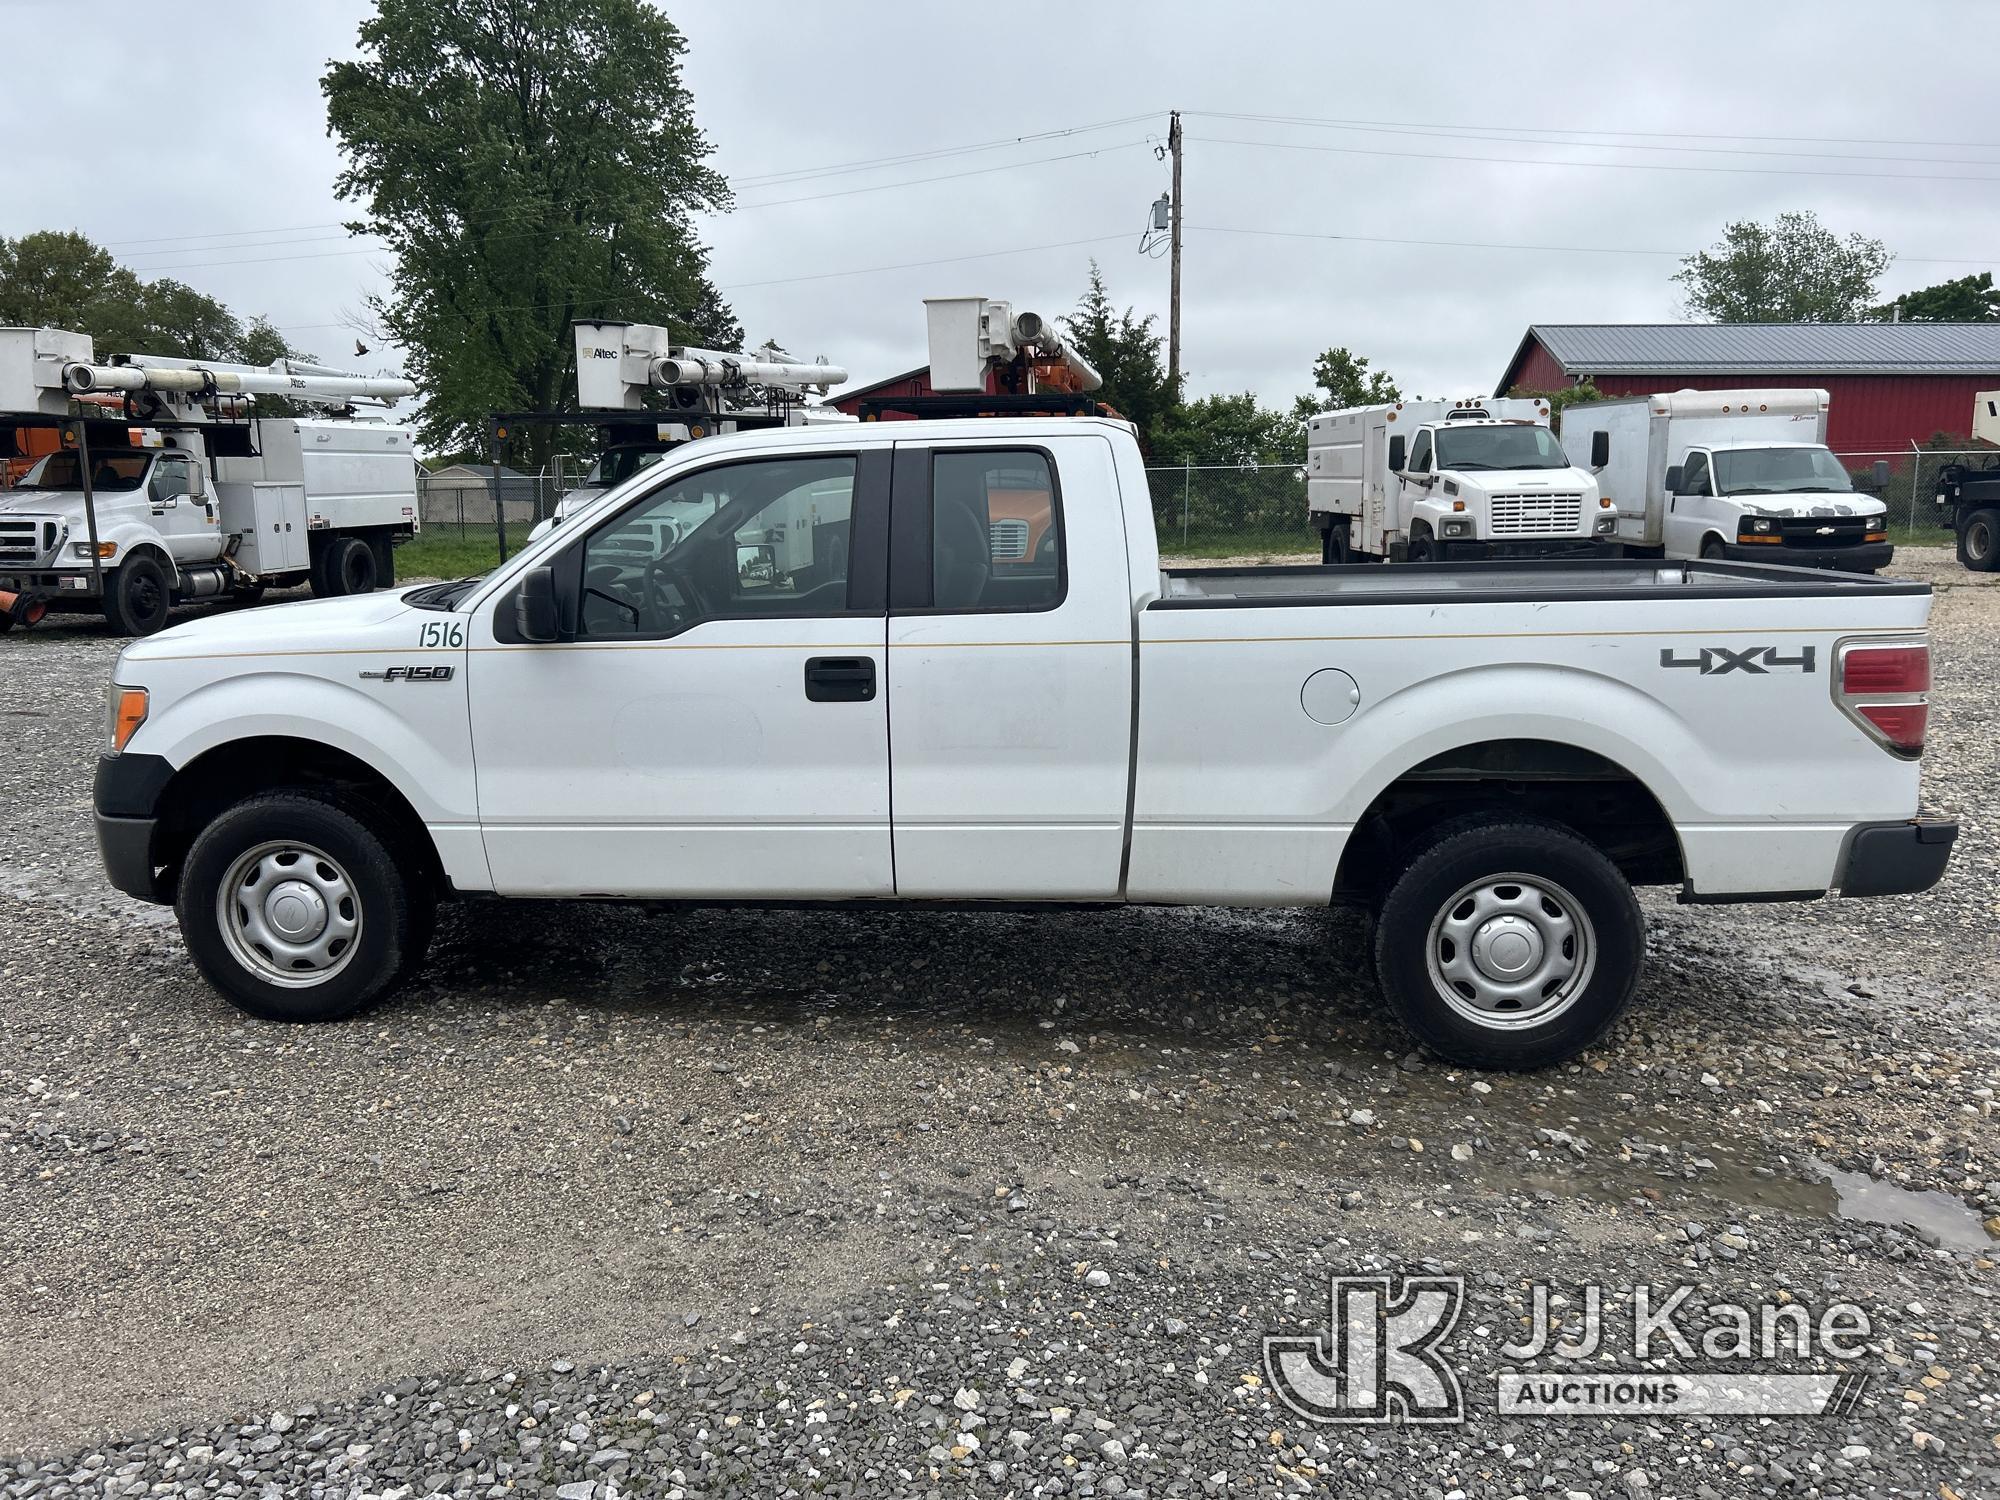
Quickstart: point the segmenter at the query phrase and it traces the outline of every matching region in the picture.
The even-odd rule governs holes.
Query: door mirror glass
[[[1390,437],[1388,445],[1388,467],[1391,472],[1400,472],[1405,469],[1407,452],[1405,439],[1401,434]]]
[[[1664,486],[1667,494],[1673,495],[1680,494],[1684,470],[1682,465],[1670,465],[1666,472]]]
[[[514,602],[517,633],[522,640],[532,643],[553,643],[560,639],[561,631],[553,568],[545,565],[529,570],[523,577],[515,593]]]
[[[1610,435],[1608,431],[1599,430],[1592,433],[1590,452],[1590,464],[1593,469],[1600,469],[1608,465],[1610,456]]]

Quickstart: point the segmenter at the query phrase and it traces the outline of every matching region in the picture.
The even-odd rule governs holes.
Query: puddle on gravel
[[[1975,1213],[1957,1198],[1939,1191],[1903,1188],[1862,1173],[1837,1168],[1808,1158],[1810,1168],[1825,1175],[1825,1182],[1814,1185],[1835,1196],[1833,1212],[1838,1218],[1907,1229],[1948,1248],[1973,1251],[1991,1248],[1995,1240]]]

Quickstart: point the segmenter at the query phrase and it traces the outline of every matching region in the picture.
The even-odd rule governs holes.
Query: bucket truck
[[[1956,463],[1945,465],[1940,472],[1936,497],[1938,523],[1955,533],[1958,561],[1971,571],[1990,572],[2000,568],[2000,455],[1989,455],[1976,464]],[[1976,394],[1972,436],[1981,445],[2000,445],[2000,391],[1984,391]]]
[[[392,545],[418,528],[413,434],[378,420],[254,416],[256,397],[278,395],[346,410],[357,400],[387,402],[415,391],[406,379],[351,374],[283,359],[264,368],[127,353],[99,362],[88,335],[47,328],[0,328],[0,442],[18,448],[24,431],[57,428],[61,437],[0,500],[0,589],[66,611],[102,612],[117,633],[145,636],[163,627],[175,603],[227,596],[251,603],[267,589],[309,581],[322,596],[366,592],[393,579]],[[104,414],[107,393],[121,408],[115,417]]]
[[[550,420],[597,425],[602,436],[599,455],[581,486],[561,497],[553,514],[531,530],[531,539],[540,537],[598,497],[688,441],[707,436],[769,427],[852,421],[845,413],[805,402],[848,380],[848,371],[836,365],[793,361],[772,345],[748,355],[675,345],[666,326],[582,319],[574,324],[579,413],[551,415]]]

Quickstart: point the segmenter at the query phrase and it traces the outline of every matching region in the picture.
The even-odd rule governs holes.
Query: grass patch
[[[396,570],[399,579],[438,578],[450,579],[483,574],[499,564],[498,540],[491,526],[467,525],[462,535],[456,523],[433,523],[415,538],[397,549]],[[527,543],[531,523],[512,523],[507,527],[508,553],[510,558]]]

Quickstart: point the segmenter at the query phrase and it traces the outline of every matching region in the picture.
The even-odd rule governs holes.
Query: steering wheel
[[[699,591],[693,586],[690,573],[672,552],[656,558],[644,568],[642,575],[646,608],[653,617],[657,627],[676,630],[706,616],[708,612]]]

